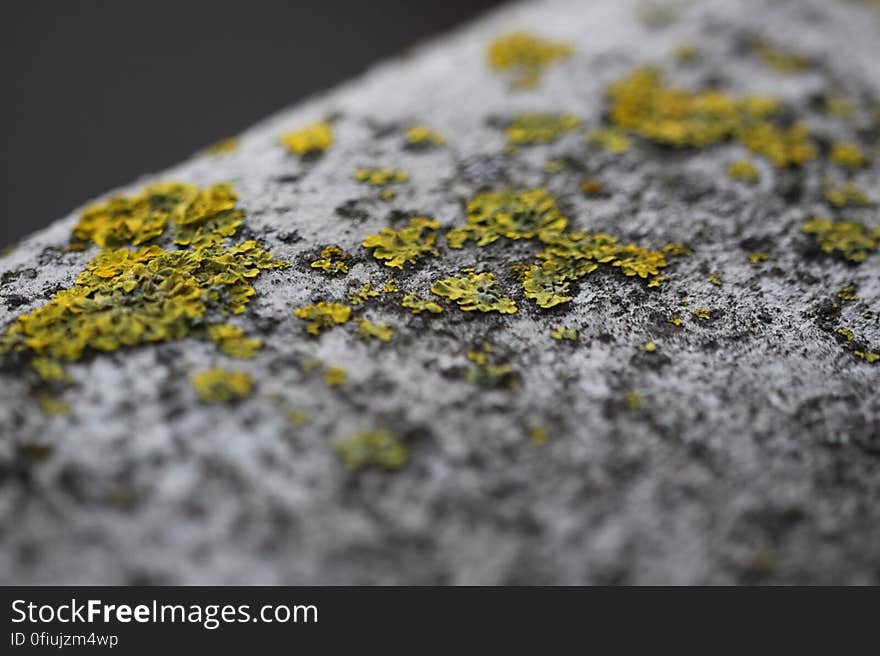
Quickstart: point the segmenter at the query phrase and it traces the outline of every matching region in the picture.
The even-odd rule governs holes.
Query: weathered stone
[[[815,215],[859,221],[871,230],[880,227],[877,206],[833,208],[824,199],[827,175],[856,182],[871,200],[878,201],[879,11],[859,3],[792,0],[645,3],[557,1],[512,6],[243,133],[235,151],[205,154],[122,190],[129,194],[154,181],[231,182],[247,215],[236,239],[255,238],[292,267],[264,271],[253,283],[257,295],[231,322],[264,344],[253,359],[236,360],[199,337],[89,354],[64,368],[71,381],[46,390],[22,353],[3,355],[0,376],[0,582],[9,583],[722,583],[750,582],[880,583],[880,367],[854,355],[880,351],[880,253],[855,264],[818,251],[800,223]],[[477,192],[544,187],[555,196],[571,230],[606,233],[650,249],[685,241],[694,255],[669,258],[659,288],[606,266],[569,285],[570,302],[543,309],[525,297],[513,264],[536,264],[537,240],[502,238],[486,246],[451,249],[440,236],[437,250],[400,270],[389,268],[360,245],[367,235],[405,228],[411,216],[432,217],[445,228],[465,225],[464,206]],[[644,65],[659,65],[677,87],[775,96],[813,131],[820,154],[800,168],[779,169],[733,140],[698,149],[673,149],[633,136],[626,152],[607,152],[584,134],[608,127],[606,87]],[[78,211],[0,257],[0,326],[5,328],[71,285],[99,249],[67,250]],[[575,46],[571,57],[550,63],[529,89],[486,66],[486,49],[495,36],[522,29]],[[429,291],[437,280],[462,276],[462,266],[492,273],[519,310],[513,314],[466,312]],[[293,309],[323,301],[344,303],[366,283],[380,292],[392,276],[400,290],[365,298],[352,314],[395,331],[389,342],[360,335],[355,320],[310,336]],[[584,125],[551,141],[506,151],[505,127],[513,117],[524,113],[572,114]],[[232,403],[203,403],[189,379],[214,367],[249,373],[255,392]],[[279,136],[322,120],[333,121],[334,142],[325,152],[300,159],[280,145]],[[409,175],[389,201],[353,178],[359,169],[400,169]],[[826,143],[855,140],[870,155],[868,165],[848,173],[828,160]],[[309,265],[332,243],[347,254],[348,274],[331,276]],[[731,162],[752,160],[760,179],[752,183],[727,176]],[[406,131],[426,125],[446,140],[413,148]],[[353,470],[340,459],[333,445],[360,432],[374,437],[347,443],[346,460],[380,466]],[[414,314],[400,303],[409,291],[444,307]],[[795,60],[754,50],[763,39],[800,55]],[[854,103],[851,117],[824,111],[830,98]],[[585,177],[601,180],[603,193],[588,196],[580,190]],[[381,458],[349,451],[362,443],[388,449]],[[577,330],[577,341],[550,336],[562,326]]]

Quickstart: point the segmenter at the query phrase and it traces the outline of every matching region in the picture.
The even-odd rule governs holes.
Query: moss
[[[9,327],[0,344],[0,352],[27,352],[33,357],[39,374],[57,379],[58,367],[81,358],[88,351],[114,351],[121,348],[193,336],[208,336],[218,342],[223,350],[242,354],[259,347],[234,329],[217,327],[224,315],[243,313],[255,292],[250,283],[265,270],[289,265],[276,259],[258,243],[252,240],[226,247],[220,238],[201,241],[190,249],[164,250],[155,245],[138,248],[105,248],[90,262],[71,288],[57,292],[47,304],[21,317]],[[75,231],[100,243],[114,242],[123,236],[134,243],[146,234],[141,228],[150,224],[149,235],[172,219],[179,225],[208,229],[220,214],[242,215],[234,209],[235,197],[228,185],[217,185],[205,191],[171,183],[161,186],[168,193],[158,194],[155,184],[133,198],[121,198],[87,209]],[[127,213],[141,218],[126,228],[120,227],[120,207],[139,208]]]
[[[461,248],[467,240],[473,240],[481,247],[504,237],[510,239],[529,239],[537,237],[543,240],[552,235],[563,232],[567,225],[567,220],[560,212],[552,195],[540,188],[523,191],[514,191],[510,190],[478,194],[467,205],[467,226],[450,229],[446,235],[450,248]]]
[[[739,160],[730,163],[728,167],[728,176],[732,179],[744,182],[752,183],[759,180],[759,175],[757,170],[753,164],[746,160]]]
[[[196,375],[191,382],[202,401],[209,403],[223,403],[248,397],[253,392],[253,381],[250,375],[245,372],[237,371],[228,371],[222,368],[212,368]]]
[[[536,301],[539,307],[550,308],[560,304],[569,302],[572,298],[566,295],[569,290],[569,284],[553,263],[548,263],[542,266],[532,266],[527,268],[523,277],[523,289],[526,297]]]
[[[507,126],[506,135],[509,143],[517,145],[548,143],[555,141],[564,134],[578,129],[582,122],[576,117],[569,114],[557,114],[533,113],[518,116]]]
[[[416,125],[411,127],[407,130],[405,138],[407,146],[414,149],[424,149],[443,145],[446,139],[440,134],[425,125]]]
[[[376,291],[369,283],[365,283],[355,292],[349,296],[349,303],[353,306],[362,305],[371,299],[379,296],[380,292]]]
[[[569,327],[559,327],[551,330],[551,337],[556,340],[561,340],[576,341],[578,336],[577,330]]]
[[[860,223],[853,221],[835,221],[823,218],[814,218],[803,222],[802,231],[806,234],[811,235],[816,243],[825,253],[839,257],[850,262],[857,263],[864,261],[869,254],[876,250],[880,233],[880,229],[870,230]]]
[[[404,171],[397,169],[369,168],[366,168],[357,170],[354,176],[356,181],[376,187],[383,187],[391,184],[402,183],[408,181],[408,176]]]
[[[333,144],[334,138],[332,126],[326,122],[316,122],[295,131],[287,133],[281,136],[280,141],[290,152],[300,157],[312,156],[323,153]]]
[[[511,314],[517,312],[517,307],[514,301],[505,297],[503,291],[492,273],[480,273],[469,272],[464,278],[449,278],[437,281],[430,287],[433,293],[456,302],[462,311],[497,312],[504,314]]]
[[[401,306],[410,310],[412,314],[419,314],[426,311],[433,314],[438,314],[443,312],[443,307],[436,303],[423,299],[415,292],[405,294],[401,302]]]
[[[331,275],[347,274],[349,271],[349,267],[347,263],[349,256],[339,247],[331,244],[322,249],[319,259],[310,263],[311,268],[318,268]]]
[[[343,385],[347,378],[347,373],[345,369],[341,367],[331,366],[326,369],[323,377],[326,384],[331,387],[337,387]]]
[[[548,40],[527,32],[514,32],[496,39],[488,47],[488,61],[491,68],[497,71],[511,72],[515,87],[528,88],[536,85],[546,68],[556,62],[570,57],[573,51],[572,46],[566,43]]]
[[[405,444],[392,433],[386,430],[375,430],[358,433],[347,439],[338,441],[334,444],[334,450],[346,465],[353,469],[357,470],[371,467],[380,469],[391,470],[399,469],[407,463],[409,455],[408,449]]]
[[[419,260],[428,255],[437,256],[438,252],[435,245],[436,237],[436,232],[440,225],[438,221],[422,217],[412,217],[407,226],[399,230],[395,230],[387,227],[382,229],[379,233],[367,236],[362,245],[366,248],[372,248],[374,258],[384,261],[385,265],[394,268],[403,269],[404,264],[416,264]]]
[[[834,163],[850,169],[855,169],[863,167],[868,163],[868,156],[860,147],[855,144],[846,142],[837,142],[832,145],[829,155],[830,161]]]
[[[314,305],[307,305],[294,310],[294,314],[307,322],[306,327],[307,332],[313,335],[318,335],[321,331],[337,325],[345,324],[350,318],[351,314],[351,306],[326,302],[320,302]]]
[[[359,338],[366,339],[373,338],[385,342],[389,342],[392,338],[394,334],[393,330],[383,323],[375,324],[362,318],[356,318],[359,328],[356,334]]]

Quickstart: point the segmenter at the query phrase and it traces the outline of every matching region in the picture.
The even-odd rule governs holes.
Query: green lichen
[[[191,382],[202,401],[209,403],[223,403],[247,397],[251,395],[254,385],[251,376],[245,372],[239,371],[229,371],[222,368],[213,368],[195,375]]]
[[[409,452],[407,446],[391,432],[386,430],[374,430],[356,434],[348,439],[337,441],[334,446],[334,450],[346,465],[352,469],[358,470],[372,467],[377,469],[394,470],[402,467],[408,462]]]
[[[869,254],[876,250],[880,236],[880,228],[869,229],[859,222],[853,221],[838,221],[822,218],[815,218],[805,221],[802,225],[802,231],[806,234],[811,235],[815,242],[825,253],[839,257],[850,262],[857,263],[863,262]]]
[[[557,114],[534,113],[519,115],[507,126],[506,134],[509,144],[521,145],[553,142],[566,133],[579,129],[581,122],[577,117],[569,114]]]
[[[438,252],[435,245],[436,237],[436,232],[440,225],[438,221],[422,217],[412,217],[407,226],[399,230],[384,228],[377,234],[368,235],[362,245],[366,248],[372,248],[374,258],[384,261],[385,265],[394,268],[403,269],[404,264],[415,264],[424,257],[430,255],[437,256]]]
[[[347,274],[349,270],[347,262],[349,256],[339,247],[331,244],[322,249],[319,259],[311,262],[310,266],[313,268],[318,268],[331,275]]]
[[[164,250],[155,245],[138,248],[104,248],[89,262],[72,287],[56,293],[47,304],[21,317],[9,327],[0,344],[0,352],[27,352],[34,358],[38,374],[54,380],[65,363],[75,361],[90,351],[110,352],[124,347],[206,335],[218,342],[223,350],[240,356],[250,354],[260,345],[230,327],[221,327],[223,315],[243,313],[255,291],[250,283],[266,269],[288,267],[288,263],[277,260],[256,241],[247,241],[226,247],[220,239],[201,241],[190,249]],[[234,209],[235,197],[227,185],[217,185],[205,191],[171,183],[162,186],[166,193],[158,194],[156,184],[133,198],[119,197],[86,209],[76,231],[79,238],[89,237],[100,244],[115,243],[123,237],[135,244],[147,234],[156,235],[157,226],[164,228],[170,220],[200,229],[210,225],[222,214],[243,215]],[[119,210],[128,206],[128,216],[138,215],[139,220],[123,229]]]
[[[457,278],[449,278],[437,281],[430,287],[433,293],[456,302],[462,311],[497,312],[504,314],[511,314],[517,312],[517,307],[514,301],[505,297],[503,291],[492,273],[477,273],[470,271],[465,277]]]
[[[497,71],[511,72],[513,78],[514,86],[520,88],[530,88],[537,84],[546,68],[556,62],[570,57],[573,52],[572,46],[566,43],[547,40],[536,35],[525,32],[514,32],[498,38],[491,43],[488,50],[488,59],[490,67]]]
[[[335,326],[345,324],[351,317],[351,306],[323,301],[316,304],[303,306],[295,309],[294,314],[307,322],[306,329],[309,334],[318,335],[324,330]]]

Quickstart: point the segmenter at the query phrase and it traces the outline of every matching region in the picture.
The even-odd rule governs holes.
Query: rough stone
[[[827,157],[788,171],[752,156],[761,178],[754,186],[729,178],[726,168],[749,153],[735,142],[698,150],[665,149],[636,138],[627,153],[608,153],[576,131],[507,154],[503,125],[519,113],[573,113],[589,130],[607,127],[605,87],[641,65],[660,65],[676,85],[779,96],[825,142],[857,139],[874,152],[871,164],[850,176],[873,201],[880,200],[878,127],[830,116],[819,109],[823,97],[848,97],[865,113],[880,108],[880,11],[862,3],[796,0],[657,2],[556,0],[512,5],[245,131],[235,152],[199,156],[119,191],[130,193],[153,181],[231,182],[247,214],[242,231],[294,266],[265,272],[255,281],[256,297],[234,323],[265,344],[252,360],[234,360],[206,340],[193,338],[90,355],[66,367],[71,380],[58,395],[70,412],[49,417],[37,401],[41,385],[21,358],[3,357],[0,373],[0,583],[372,584],[653,583],[880,583],[880,367],[859,359],[837,328],[850,329],[865,349],[880,350],[880,253],[857,265],[815,252],[799,225],[809,215],[843,216],[880,228],[877,206],[833,212],[822,197]],[[533,263],[534,242],[502,240],[483,248],[450,249],[438,238],[439,255],[393,271],[360,246],[365,237],[417,215],[434,217],[446,228],[464,224],[464,203],[481,190],[548,188],[576,230],[604,232],[647,247],[686,241],[694,255],[672,260],[660,288],[602,269],[572,285],[572,302],[543,311],[525,297],[511,265]],[[72,283],[98,249],[67,250],[78,210],[0,257],[0,325],[4,328]],[[354,309],[357,315],[395,329],[391,342],[357,338],[355,322],[310,336],[292,310],[318,301],[343,302],[366,282],[379,290],[392,275],[401,289],[445,305],[443,314],[412,314],[400,305],[401,294],[385,294]],[[573,56],[550,65],[533,88],[517,89],[486,65],[486,47],[497,35],[524,29],[574,45]],[[460,274],[462,266],[492,272],[520,310],[510,315],[467,313],[429,292],[434,281]],[[333,450],[335,440],[372,430],[389,430],[408,446],[409,464],[398,470],[350,470]],[[189,379],[214,366],[246,371],[255,383],[252,397],[228,404],[202,404]],[[336,141],[322,156],[300,160],[278,144],[279,135],[329,118]],[[468,381],[469,353],[486,344],[513,369],[512,385],[483,386]],[[764,37],[817,63],[805,72],[783,73],[768,68],[743,45]],[[399,168],[409,175],[390,202],[352,178],[358,168]],[[348,275],[328,277],[308,264],[331,242],[352,256]],[[406,148],[405,132],[412,125],[427,125],[446,139],[440,147]],[[329,386],[315,360],[347,370],[343,384]],[[605,194],[588,198],[578,187],[586,174],[604,181]],[[674,57],[675,47],[687,43],[700,54],[686,65]],[[552,339],[552,329],[575,327],[578,341]],[[853,285],[859,300],[839,302],[836,293]],[[691,315],[697,307],[711,308],[709,321]],[[765,262],[748,261],[756,250],[770,253]],[[560,171],[548,172],[549,160],[565,162]]]

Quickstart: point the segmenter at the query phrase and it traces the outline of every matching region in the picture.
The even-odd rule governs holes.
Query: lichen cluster
[[[405,137],[407,147],[414,149],[425,149],[443,145],[446,139],[439,133],[427,126],[423,125],[414,125],[407,130]]]
[[[802,225],[802,231],[806,234],[811,235],[815,242],[823,252],[839,257],[847,261],[855,263],[863,262],[870,253],[876,250],[880,236],[880,228],[870,230],[859,222],[842,220],[835,221],[827,218],[815,218],[805,221]]]
[[[329,149],[334,140],[333,128],[328,122],[316,122],[295,131],[284,134],[280,138],[281,143],[292,153],[300,157],[305,157],[318,155]]]
[[[386,227],[377,234],[368,235],[362,245],[366,248],[373,248],[373,255],[376,259],[384,261],[386,266],[394,268],[403,269],[404,264],[416,264],[419,260],[428,255],[438,256],[438,252],[435,245],[436,233],[440,226],[438,221],[422,217],[412,217],[407,226],[399,230]]]
[[[151,186],[132,198],[120,197],[86,208],[73,233],[78,239],[90,239],[102,247],[128,242],[136,245],[161,236],[170,221],[178,224],[174,240],[191,247],[165,251],[158,245],[104,248],[88,263],[71,288],[57,292],[47,304],[21,317],[8,328],[0,346],[2,352],[26,352],[32,356],[35,370],[44,378],[58,379],[65,363],[80,359],[88,351],[115,351],[119,348],[184,338],[189,335],[207,336],[217,342],[226,354],[249,358],[259,346],[259,341],[247,339],[241,330],[224,322],[225,316],[243,313],[255,292],[251,282],[264,270],[285,267],[287,263],[275,259],[260,243],[250,240],[226,247],[223,242],[227,236],[233,236],[244,214],[235,208],[236,198],[229,185],[219,185],[203,190],[187,185],[172,183]]]
[[[306,305],[295,309],[293,314],[306,321],[306,329],[309,334],[319,335],[323,330],[347,323],[351,316],[351,307],[343,304],[322,301],[312,305]]]
[[[431,288],[432,293],[449,299],[456,302],[462,311],[496,312],[503,314],[511,314],[517,312],[517,307],[514,301],[506,297],[503,290],[497,282],[494,275],[490,272],[478,273],[469,270],[464,277],[456,278],[449,278],[436,281]]]
[[[490,45],[488,51],[488,61],[491,68],[497,71],[510,72],[513,77],[514,86],[521,88],[533,87],[537,84],[546,68],[557,61],[563,60],[571,56],[573,49],[570,44],[548,40],[526,32],[515,32],[496,39]]]
[[[191,383],[203,402],[210,403],[224,403],[250,396],[253,390],[254,384],[250,375],[241,371],[231,371],[221,368],[213,368],[202,372],[193,377]]]
[[[324,272],[332,275],[347,274],[349,270],[347,262],[349,256],[339,247],[331,244],[323,248],[319,258],[310,263],[311,267],[323,270]]]
[[[553,142],[566,133],[576,130],[580,127],[581,121],[575,116],[568,114],[556,114],[535,113],[519,115],[507,126],[506,133],[508,142],[517,145],[522,145]]]
[[[357,470],[371,467],[381,469],[390,470],[399,469],[405,465],[409,456],[409,450],[403,442],[388,430],[375,430],[358,433],[347,439],[337,441],[334,446],[335,451],[345,464],[352,469]]]

